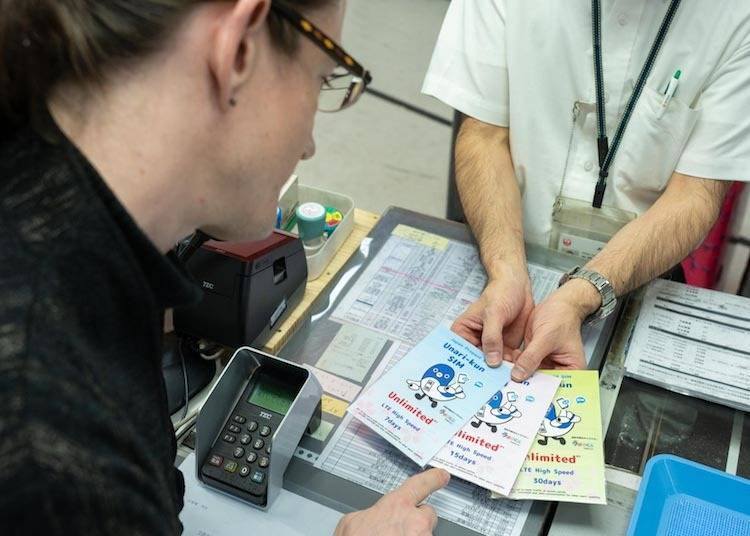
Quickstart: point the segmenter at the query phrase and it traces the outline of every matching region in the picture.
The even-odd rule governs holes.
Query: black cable
[[[183,266],[187,261],[206,241],[215,239],[199,229],[197,229],[190,238],[180,243],[177,248],[177,258]]]
[[[597,108],[597,121],[599,145],[599,165],[602,166],[607,150],[602,151],[602,145],[606,145],[607,136],[605,110],[598,104],[604,102],[604,87],[603,76],[598,76],[599,73],[603,73],[603,65],[601,45],[601,8],[599,0],[592,0],[592,19],[594,71],[597,75],[595,78],[595,85]]]
[[[592,207],[601,208],[607,184],[608,171],[616,154],[627,126],[646,83],[681,0],[672,0],[663,20],[640,73],[632,94],[626,106],[622,117],[613,137],[613,141],[610,148],[606,132],[605,103],[603,75],[601,41],[601,9],[599,0],[592,0],[592,32],[597,108],[599,175],[596,185]]]
[[[183,413],[180,419],[180,422],[183,422],[186,417],[188,412],[189,402],[189,384],[185,359],[182,347],[183,343],[187,338],[180,337],[177,344],[179,357],[180,357],[182,371],[184,382],[184,400]]]
[[[729,237],[727,241],[731,244],[737,244],[742,245],[748,247],[750,247],[750,239],[740,236],[736,236],[738,237]]]
[[[750,259],[747,264],[741,281],[739,290],[738,291],[738,295],[750,297]]]
[[[190,258],[206,241],[215,239],[198,228],[192,236],[178,244],[176,248],[176,254],[179,262],[184,266]],[[185,358],[183,350],[183,342],[190,340],[186,337],[178,337],[177,348],[180,359],[184,385],[184,399],[183,414],[179,421],[183,421],[187,416],[189,405],[189,383]]]
[[[634,94],[628,103],[624,112],[623,117],[613,137],[612,147],[608,152],[604,162],[603,169],[606,174],[609,168],[620,144],[623,134],[632,115],[637,101],[641,94],[646,84],[647,79],[652,69],[664,40],[678,8],[681,0],[672,0],[666,15],[658,32],[657,37],[650,51],[646,61],[639,76],[638,81],[634,89]]]
[[[368,86],[365,94],[368,94],[395,105],[415,113],[433,121],[449,127],[453,125],[452,121],[419,107]]]

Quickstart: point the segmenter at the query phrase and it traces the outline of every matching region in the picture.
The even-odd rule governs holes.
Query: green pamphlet
[[[508,497],[514,499],[533,499],[598,504],[606,504],[603,440],[599,391],[598,372],[585,370],[581,371],[557,370],[544,372],[560,377],[561,382],[557,392],[543,420],[536,438]]]

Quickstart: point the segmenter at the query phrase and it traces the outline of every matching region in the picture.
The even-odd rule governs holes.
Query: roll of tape
[[[315,239],[323,235],[325,224],[325,209],[323,205],[313,202],[307,202],[298,206],[296,213],[298,229],[300,237],[303,241],[307,241]]]

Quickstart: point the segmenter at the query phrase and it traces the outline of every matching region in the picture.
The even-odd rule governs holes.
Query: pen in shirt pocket
[[[678,69],[670,79],[668,83],[667,87],[664,93],[663,99],[658,113],[658,117],[661,118],[669,103],[676,92],[680,77],[682,73],[681,70]]]

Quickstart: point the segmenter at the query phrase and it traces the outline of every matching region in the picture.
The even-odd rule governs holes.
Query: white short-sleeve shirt
[[[516,174],[523,191],[524,225],[527,240],[547,246],[551,227],[551,209],[564,181],[563,195],[591,202],[598,174],[596,115],[591,27],[591,2],[587,0],[452,0],[422,90],[459,111],[487,123],[510,127],[511,150]],[[750,181],[750,0],[711,0],[681,4],[633,114],[619,150],[611,166],[604,203],[641,214],[660,196],[674,171],[698,177]],[[602,0],[602,36],[607,128],[610,141],[670,2],[666,0]],[[661,115],[662,92],[677,69],[682,73],[676,94]]]

